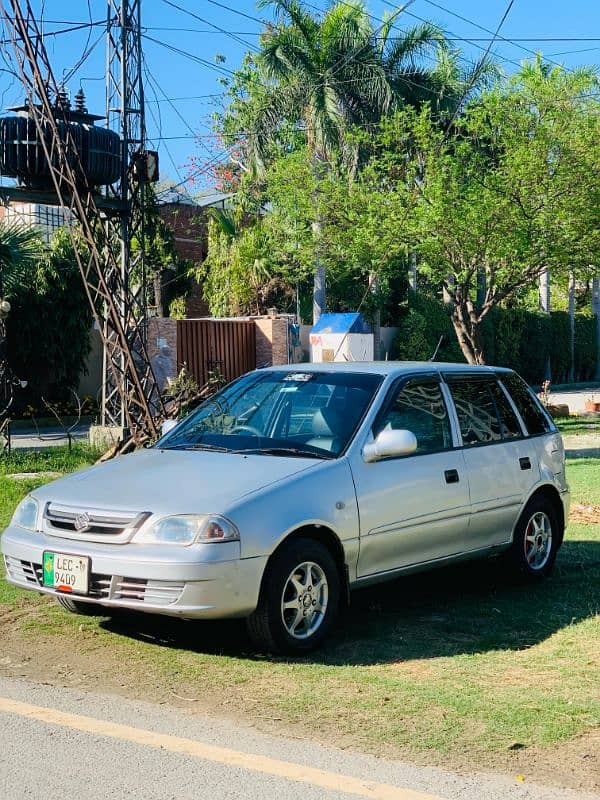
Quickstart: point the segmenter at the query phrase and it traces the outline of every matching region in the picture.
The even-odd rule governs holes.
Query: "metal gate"
[[[213,374],[221,374],[228,383],[256,366],[256,334],[255,323],[250,320],[219,320],[202,319],[198,320],[179,320],[177,324],[177,354],[178,370],[185,366],[201,387],[205,385]]]

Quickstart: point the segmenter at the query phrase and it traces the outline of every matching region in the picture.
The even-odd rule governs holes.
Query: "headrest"
[[[315,436],[337,436],[342,426],[342,419],[341,415],[331,408],[326,407],[315,412],[312,421],[312,431]]]

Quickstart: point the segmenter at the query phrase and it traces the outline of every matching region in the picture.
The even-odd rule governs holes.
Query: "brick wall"
[[[288,363],[288,318],[269,317],[255,318],[256,332],[256,362],[257,368]]]
[[[201,264],[206,257],[208,244],[207,237],[207,218],[204,210],[194,205],[188,205],[184,203],[170,203],[159,206],[159,212],[162,219],[173,229],[175,236],[175,246],[179,255],[183,258],[191,260],[195,264]],[[195,283],[186,302],[186,317],[191,318],[203,317],[209,314],[208,305],[204,299],[201,285]]]

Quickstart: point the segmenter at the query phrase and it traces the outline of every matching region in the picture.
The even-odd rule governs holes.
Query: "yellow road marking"
[[[279,777],[287,780],[314,785],[323,789],[376,800],[442,800],[442,798],[428,794],[327,771],[295,763],[203,743],[190,739],[169,735],[85,716],[63,712],[52,708],[37,706],[7,698],[0,697],[0,711],[83,732],[135,743],[145,746],[183,754],[196,758]]]

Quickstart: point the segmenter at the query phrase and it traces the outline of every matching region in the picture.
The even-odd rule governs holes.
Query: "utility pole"
[[[106,189],[106,196],[119,202],[120,210],[117,220],[107,220],[106,225],[116,233],[118,228],[119,249],[118,256],[120,278],[118,282],[121,295],[115,297],[121,316],[122,324],[132,348],[134,360],[139,357],[135,349],[137,338],[146,344],[147,326],[146,279],[144,259],[144,239],[145,195],[147,163],[145,116],[142,74],[141,17],[141,0],[107,0],[106,113],[106,126],[119,133],[121,138],[121,175],[119,181]],[[126,429],[126,413],[111,365],[109,349],[104,347],[103,359],[102,426]],[[105,335],[111,336],[110,328],[105,325]],[[137,241],[136,252],[132,250],[132,241]]]
[[[115,44],[115,51],[125,43],[125,50],[119,50],[121,111],[128,120],[128,135],[121,144],[124,156],[120,182],[102,198],[89,182],[63,105],[59,101],[61,92],[55,79],[38,25],[29,0],[4,0],[0,5],[6,29],[9,33],[18,70],[36,132],[36,145],[42,149],[57,205],[68,210],[79,223],[81,236],[88,251],[86,255],[81,254],[78,237],[72,226],[68,226],[77,262],[94,319],[102,338],[105,354],[107,392],[103,409],[103,419],[115,424],[138,444],[157,434],[164,409],[146,347],[146,311],[143,266],[138,273],[133,270],[130,251],[134,235],[143,245],[143,182],[151,180],[148,155],[142,147],[143,137],[131,133],[130,119],[143,109],[143,96],[138,94],[139,104],[129,109],[127,102],[133,102],[130,88],[138,79],[132,73],[127,51],[130,35],[140,41],[139,0],[119,8],[120,45]],[[141,291],[132,286],[132,276],[141,283]],[[138,49],[137,73],[141,74],[141,53]]]

